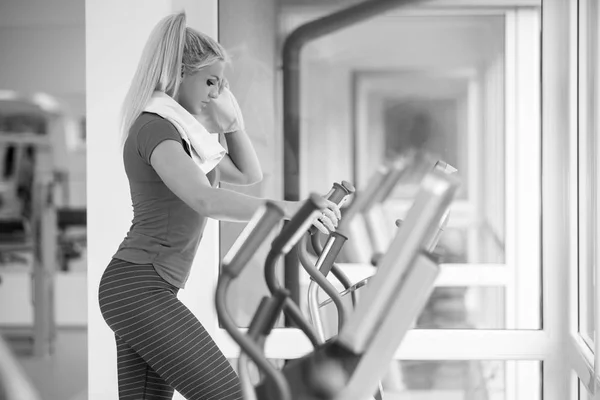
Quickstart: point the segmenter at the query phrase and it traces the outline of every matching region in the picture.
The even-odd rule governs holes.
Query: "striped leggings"
[[[99,294],[100,308],[105,321],[115,333],[117,349],[119,400],[140,400],[171,399],[175,389],[188,400],[241,400],[242,396],[238,377],[228,361],[199,321],[183,303],[176,298],[178,288],[169,284],[158,275],[151,264],[141,265],[113,259],[104,272],[100,283]]]

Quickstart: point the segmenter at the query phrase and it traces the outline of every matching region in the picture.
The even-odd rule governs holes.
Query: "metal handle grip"
[[[295,245],[300,238],[306,231],[316,215],[319,212],[327,207],[326,201],[320,196],[312,193],[299,210],[285,226],[277,237],[272,243],[272,251],[278,254],[287,254],[291,248]]]
[[[339,206],[343,204],[348,197],[348,195],[353,194],[355,190],[354,186],[350,183],[343,180],[341,184],[336,182],[334,183],[332,188],[329,193],[328,200],[331,201]],[[310,234],[313,235],[318,231],[316,227],[311,226],[309,230]]]

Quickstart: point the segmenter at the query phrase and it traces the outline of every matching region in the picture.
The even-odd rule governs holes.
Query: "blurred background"
[[[0,2],[0,230],[0,331],[24,372],[43,399],[56,400],[87,399],[87,311],[85,299],[87,291],[86,188],[86,128],[85,53],[85,2],[74,0],[13,0]]]

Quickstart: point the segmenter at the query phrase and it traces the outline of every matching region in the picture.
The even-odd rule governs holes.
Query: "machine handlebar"
[[[278,206],[271,202],[268,202],[256,212],[251,220],[244,229],[225,256],[222,263],[224,273],[228,274],[234,278],[238,276],[248,261],[266,239],[269,233],[271,232],[284,216],[283,212]]]
[[[329,193],[328,199],[340,207],[347,199],[349,195],[355,193],[356,189],[351,183],[343,180],[341,184],[334,181],[333,186]],[[313,226],[309,228],[309,232],[312,236],[317,232],[317,228]]]
[[[327,204],[324,198],[316,194],[311,194],[299,210],[284,227],[279,235],[272,243],[272,251],[276,254],[287,254],[305,232],[312,223],[317,214],[327,207]]]

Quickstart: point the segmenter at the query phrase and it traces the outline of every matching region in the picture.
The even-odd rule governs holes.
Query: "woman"
[[[248,221],[266,200],[215,187],[219,181],[242,185],[254,184],[263,178],[255,151],[244,129],[242,116],[223,76],[227,55],[223,48],[212,38],[186,27],[185,14],[179,13],[162,19],[150,35],[124,105],[123,122],[124,141],[123,158],[130,186],[134,215],[131,228],[104,273],[100,283],[99,298],[102,315],[115,334],[117,346],[119,399],[171,399],[175,389],[187,399],[241,400],[238,377],[200,322],[177,298],[177,292],[185,285],[207,218],[241,222]],[[334,230],[339,217],[339,209],[329,201],[329,208],[313,224],[323,231]],[[301,202],[276,201],[288,219],[300,208]],[[228,150],[224,153],[213,133],[224,133]]]

